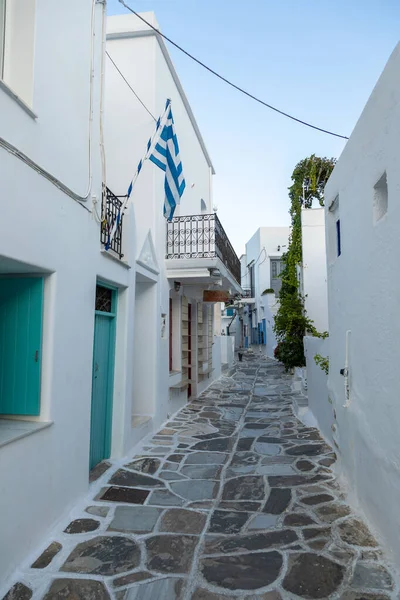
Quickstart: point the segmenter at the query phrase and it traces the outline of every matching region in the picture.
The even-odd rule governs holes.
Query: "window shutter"
[[[5,278],[0,280],[0,414],[39,416],[40,412],[40,393],[43,305],[43,296],[44,282],[43,278]]]

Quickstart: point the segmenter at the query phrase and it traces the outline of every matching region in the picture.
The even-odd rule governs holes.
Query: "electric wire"
[[[106,51],[106,54],[109,59],[117,71],[125,82],[136,98],[151,117],[156,122],[157,120],[138,95],[130,84],[117,65],[110,55],[108,51]]]
[[[296,117],[262,100],[234,83],[220,74],[197,58],[160,31],[134,10],[122,0],[118,0],[124,7],[136,16],[159,35],[166,40],[181,52],[215,76],[238,91],[262,105],[277,113],[298,123],[313,129],[332,136],[347,140],[349,139],[348,137],[317,126]]]

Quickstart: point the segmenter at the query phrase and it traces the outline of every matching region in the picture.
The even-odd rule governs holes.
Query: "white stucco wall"
[[[271,258],[275,258],[279,259],[287,249],[288,241],[290,230],[285,227],[260,227],[246,244],[246,260],[248,265],[253,261],[257,262],[254,269],[255,277],[255,287],[257,303],[257,307],[259,307],[259,298],[264,290],[271,287],[271,277],[270,262]]]
[[[93,210],[93,197],[100,201],[102,185],[100,141],[101,54],[103,5],[95,5],[95,22],[92,144],[89,162],[89,119],[92,4],[90,0],[72,0],[66,5],[55,3],[45,7],[37,2],[33,85],[31,106],[28,110],[0,87],[0,135],[79,195],[90,194],[82,206],[14,156],[0,148],[0,195],[2,199],[2,218],[7,224],[0,239],[0,275],[35,272],[45,276],[41,411],[37,420],[52,423],[48,428],[0,448],[1,516],[0,559],[0,598],[7,590],[7,579],[18,565],[47,537],[55,524],[87,491],[88,483],[94,318],[96,281],[101,280],[118,288],[111,457],[124,455],[142,435],[161,424],[171,410],[168,391],[168,327],[161,336],[161,315],[169,312],[169,285],[164,269],[165,221],[162,216],[163,176],[155,167],[145,166],[134,194],[134,207],[124,218],[124,261],[114,260],[101,251],[99,222]],[[185,115],[173,82],[158,63],[155,38],[128,39],[115,58],[150,109],[159,114],[167,96],[171,97],[188,182],[187,209],[197,213],[201,197],[211,208],[210,169],[197,135],[184,131],[191,125]],[[124,194],[155,125],[108,62],[105,109],[106,129],[107,184],[116,195]],[[138,337],[149,350],[149,365],[143,367],[153,394],[148,403],[137,386],[138,362],[135,358]],[[141,304],[135,300],[147,286],[152,287],[151,302],[145,305],[149,328],[134,327]],[[154,254],[150,243],[151,269],[136,264],[149,233],[154,243]],[[134,411],[152,415],[152,421],[138,432],[131,427]],[[214,372],[209,381],[220,373],[216,351]],[[61,30],[48,25],[55,22],[63,22]],[[149,334],[158,341],[154,344],[147,343]]]
[[[263,317],[266,321],[266,328],[267,342],[265,347],[265,351],[266,355],[270,357],[274,357],[274,351],[276,347],[277,343],[275,333],[273,329],[274,325],[274,318],[278,310],[279,306],[279,299],[273,294],[266,294],[262,296],[261,300],[263,308]]]
[[[323,339],[310,336],[304,337],[304,345],[306,361],[308,406],[310,410],[317,422],[318,426],[326,440],[334,447],[334,436],[335,420],[331,398],[329,398],[327,384],[328,376],[315,361],[315,356],[318,355],[325,357],[329,356],[329,338]]]
[[[221,348],[222,364],[232,366],[234,361],[235,342],[235,338],[232,334],[231,336],[221,336]]]
[[[288,227],[260,227],[260,250],[265,247],[266,253],[262,253],[259,263],[259,290],[260,294],[266,289],[271,287],[271,281],[270,258],[280,258],[287,250],[290,228]],[[267,260],[263,260],[267,255]]]
[[[190,107],[163,43],[158,41],[154,35],[141,36],[140,32],[147,27],[132,14],[107,18],[107,50],[135,91],[156,118],[163,112],[167,98],[170,98],[186,183],[186,190],[174,215],[189,215],[212,212],[211,176],[212,166]],[[169,347],[168,326],[164,338],[160,337],[161,315],[166,314],[169,321],[169,296],[175,297],[174,280],[168,280],[165,267],[166,239],[166,222],[163,216],[164,190],[164,173],[148,160],[144,165],[133,191],[130,210],[134,223],[136,243],[133,263],[140,258],[143,245],[150,235],[154,249],[154,265],[158,275],[146,273],[146,268],[141,268],[142,277],[153,277],[156,296],[156,342],[147,361],[133,367],[133,387],[132,410],[134,414],[151,414],[154,428],[187,401],[187,393],[173,390],[170,396],[169,385],[179,384],[179,375],[169,375]],[[111,62],[106,60],[106,119],[105,130],[108,186],[117,194],[125,194],[138,163],[155,128],[155,122],[134,96]],[[195,318],[195,304],[202,299],[203,287],[186,286],[183,279],[180,292],[193,302],[193,318]],[[210,377],[193,386],[193,392],[200,393],[220,372],[220,349],[217,342],[212,360],[219,362]],[[180,371],[181,359],[180,331],[175,326],[173,348],[174,370]],[[136,333],[136,340],[142,339],[146,343],[146,319],[144,319],[142,334]],[[175,325],[180,321],[180,303],[175,306]],[[145,13],[145,18],[157,25],[153,13]],[[143,314],[137,305],[135,319],[143,319]],[[155,373],[155,388],[150,385]],[[147,406],[142,402],[147,398]]]
[[[271,287],[271,270],[270,261],[274,258],[279,259],[287,249],[288,241],[290,230],[286,227],[260,227],[246,244],[246,265],[248,286],[250,283],[250,279],[248,265],[254,260],[254,292],[255,302],[251,308],[256,310],[256,316],[253,320],[253,324],[261,323],[263,319],[266,319],[267,329],[267,349],[268,355],[272,355],[276,342],[275,336],[272,332],[274,311],[269,305],[266,296],[262,296],[263,291]],[[268,341],[268,332],[270,338]]]
[[[44,323],[42,361],[41,410],[37,420],[54,422],[49,428],[0,448],[0,476],[2,491],[0,495],[1,532],[0,541],[0,581],[3,585],[17,566],[48,533],[59,518],[87,490],[88,480],[94,313],[96,278],[100,277],[122,288],[119,313],[122,324],[126,316],[123,305],[126,300],[123,291],[128,285],[128,269],[100,255],[99,226],[92,213],[92,200],[90,196],[83,207],[17,158],[0,147],[0,195],[2,199],[2,219],[5,224],[0,241],[0,271],[2,275],[35,272],[45,274]],[[0,136],[16,147],[78,194],[85,195],[88,189],[100,199],[101,195],[101,178],[99,136],[99,112],[102,5],[96,5],[95,17],[94,106],[92,148],[92,183],[89,178],[89,120],[91,33],[91,0],[71,0],[68,5],[57,3],[37,3],[32,103],[31,108],[37,116],[37,121],[0,88]],[[116,381],[115,396],[122,414],[127,380]],[[119,359],[126,340],[119,334],[116,355]],[[122,425],[116,418],[114,425],[116,432]],[[50,27],[53,22],[63,23],[61,28]],[[120,372],[125,374],[125,367],[121,363]]]
[[[250,285],[249,281],[247,265],[247,259],[246,254],[242,254],[240,257],[241,271],[241,285],[242,289],[247,289]]]
[[[314,324],[318,331],[323,332],[328,330],[328,310],[327,287],[326,247],[325,240],[325,213],[324,208],[314,208],[312,209],[302,209],[301,213],[302,229],[302,247],[303,259],[302,263],[303,293],[305,297],[305,307],[307,312],[307,316],[313,320]]]
[[[334,170],[325,190],[328,264],[328,282],[330,349],[330,369],[328,387],[337,415],[340,466],[355,499],[360,505],[374,528],[392,551],[396,562],[400,563],[400,515],[397,502],[400,488],[400,448],[399,441],[400,419],[399,395],[400,383],[400,321],[398,317],[400,294],[400,281],[398,275],[398,248],[400,217],[398,194],[400,187],[400,84],[398,75],[400,70],[400,46],[398,45],[389,60]],[[388,212],[378,222],[374,218],[374,186],[386,170],[388,187]],[[343,377],[338,372],[345,366],[346,330],[352,331],[349,337],[349,400],[347,408],[343,406],[346,402]],[[336,257],[336,221],[339,217],[341,225],[341,256]],[[329,209],[330,204],[339,194],[339,205],[334,214]]]

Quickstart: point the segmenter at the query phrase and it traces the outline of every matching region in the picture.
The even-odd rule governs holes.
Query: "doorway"
[[[101,461],[110,457],[111,449],[111,440],[112,418],[114,374],[115,341],[117,298],[117,290],[99,282],[96,286],[95,320],[94,331],[92,385],[91,418],[90,449],[90,470]]]
[[[136,275],[135,296],[134,331],[133,380],[132,417],[134,423],[142,424],[145,420],[149,420],[156,414],[157,398],[157,384],[159,376],[157,368],[160,364],[160,354],[161,350],[160,337],[160,318],[157,298],[157,282],[146,275],[137,271]],[[167,370],[167,363],[164,368]]]

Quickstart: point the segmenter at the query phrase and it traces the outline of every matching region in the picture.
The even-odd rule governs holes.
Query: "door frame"
[[[118,294],[118,288],[107,283],[97,278],[95,287],[100,286],[111,290],[112,294],[111,299],[111,312],[107,312],[95,310],[94,324],[93,347],[92,376],[91,414],[93,409],[93,390],[94,362],[96,342],[96,316],[108,317],[111,321],[110,330],[112,341],[108,357],[108,376],[107,403],[104,447],[105,451],[104,454],[106,455],[103,460],[110,457],[111,453],[112,430],[113,410],[114,382],[115,367],[117,314]],[[90,462],[91,456],[92,421],[91,423],[89,457]]]
[[[192,347],[192,306],[191,302],[188,302],[188,366],[188,376],[189,382],[187,390],[187,400],[191,399],[192,393],[192,356],[193,352]]]

